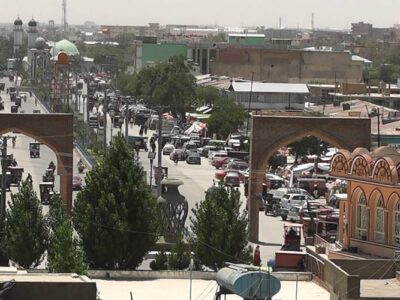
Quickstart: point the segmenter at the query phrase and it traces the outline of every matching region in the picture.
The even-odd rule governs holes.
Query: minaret
[[[23,24],[22,20],[18,17],[14,22],[14,28],[13,32],[14,36],[13,53],[13,57],[15,57],[16,53],[17,50],[22,46],[23,40],[23,30],[22,26]]]
[[[37,23],[33,18],[29,21],[28,26],[28,47],[27,51],[28,63],[30,63],[32,54],[30,50],[30,49],[35,48],[35,42],[38,36]]]

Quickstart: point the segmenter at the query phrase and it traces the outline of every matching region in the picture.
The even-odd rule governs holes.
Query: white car
[[[165,155],[170,155],[175,149],[174,145],[170,144],[171,143],[166,143],[163,148],[162,150],[162,154]]]
[[[210,165],[214,159],[214,158],[223,157],[227,157],[228,155],[228,153],[224,151],[220,151],[216,152],[211,152],[208,157],[208,158]]]
[[[308,195],[302,194],[285,194],[281,199],[280,203],[281,213],[282,220],[286,220],[289,212],[289,209],[293,206],[301,206],[304,204],[308,201],[312,201],[315,199],[314,198]]]

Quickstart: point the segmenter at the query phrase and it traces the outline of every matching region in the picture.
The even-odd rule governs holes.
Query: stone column
[[[250,169],[249,178],[249,189],[247,202],[249,217],[249,225],[250,241],[255,242],[259,241],[259,209],[262,199],[262,188],[263,176],[266,172],[263,170]]]

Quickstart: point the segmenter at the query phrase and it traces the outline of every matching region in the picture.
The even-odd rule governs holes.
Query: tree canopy
[[[87,267],[85,260],[85,255],[81,247],[80,239],[74,235],[74,230],[70,216],[66,211],[62,200],[58,195],[54,195],[51,199],[47,220],[50,230],[50,240],[48,250],[48,267],[50,272],[63,273],[75,273],[82,274],[86,273]]]
[[[40,264],[42,255],[47,248],[49,232],[44,218],[39,200],[31,185],[28,181],[22,181],[16,194],[11,194],[11,201],[6,212],[4,247],[9,258],[25,268],[35,267]]]
[[[77,196],[74,209],[74,221],[75,227],[82,240],[83,245],[90,267],[96,269],[120,269],[124,270],[135,269],[142,261],[144,255],[154,244],[157,238],[158,224],[158,205],[145,181],[145,174],[139,162],[135,159],[133,150],[129,147],[122,136],[118,135],[113,141],[110,147],[93,170],[89,171],[86,176],[86,185]]]
[[[223,139],[227,138],[229,134],[237,130],[243,123],[246,120],[247,114],[243,107],[235,103],[233,99],[225,98],[219,98],[215,103],[213,107],[212,113],[208,121],[209,131],[214,134],[216,134],[219,139]]]
[[[294,142],[287,146],[291,149],[289,151],[291,155],[295,155],[295,161],[297,162],[298,159],[307,155],[312,155],[316,154],[318,155],[323,153],[326,152],[329,146],[326,142],[322,141],[318,138],[313,136],[307,136],[298,141]]]
[[[194,236],[192,239],[193,248],[196,258],[203,264],[215,270],[219,269],[225,261],[236,262],[250,262],[251,254],[251,250],[248,246],[247,216],[246,212],[240,212],[240,191],[221,185],[210,188],[206,193],[204,201],[197,203],[193,211],[193,217],[190,217],[191,223],[190,227]]]
[[[143,98],[150,107],[156,107],[161,106],[165,109],[170,111],[176,117],[179,115],[181,119],[184,119],[186,111],[191,107],[195,98],[195,90],[196,84],[194,76],[190,72],[190,70],[184,61],[183,57],[173,57],[167,62],[163,62],[159,63],[154,66],[147,67],[141,70],[138,74],[134,89],[135,95]]]

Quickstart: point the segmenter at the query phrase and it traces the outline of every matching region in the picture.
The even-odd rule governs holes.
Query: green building
[[[228,44],[233,45],[256,46],[265,45],[265,35],[263,34],[229,34],[228,37]]]
[[[136,64],[139,68],[139,69],[153,63],[168,61],[171,57],[178,56],[183,56],[186,60],[187,56],[188,49],[187,45],[181,44],[165,43],[160,44],[144,44],[140,45],[142,49],[141,50],[141,57],[137,55],[136,60],[137,58]]]

